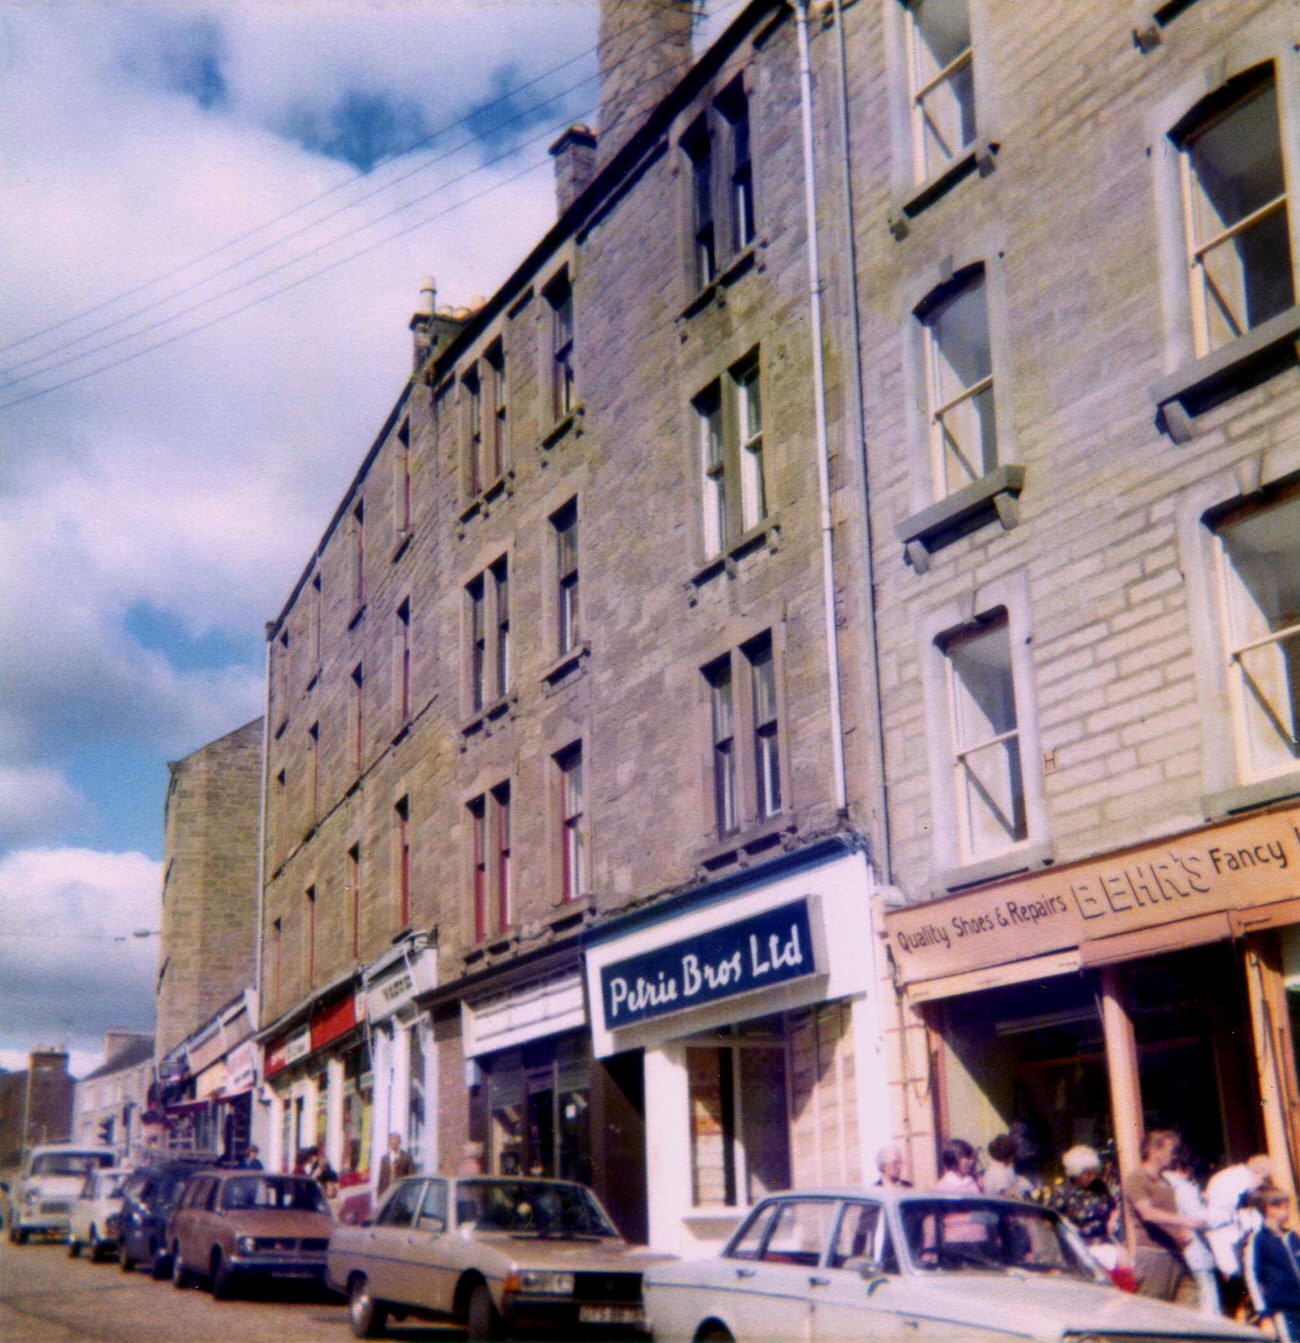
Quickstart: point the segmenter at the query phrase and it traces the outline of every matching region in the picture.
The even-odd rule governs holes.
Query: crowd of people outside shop
[[[1047,1182],[1039,1174],[1037,1148],[1024,1130],[1016,1128],[989,1141],[984,1162],[975,1147],[961,1138],[950,1138],[940,1147],[938,1189],[1033,1201],[1055,1210],[1074,1227],[1099,1265],[1125,1290],[1195,1308],[1206,1317],[1230,1316],[1257,1322],[1270,1321],[1279,1340],[1300,1343],[1300,1234],[1289,1226],[1293,1210],[1289,1195],[1272,1183],[1269,1157],[1261,1155],[1222,1168],[1201,1183],[1196,1158],[1174,1130],[1151,1130],[1142,1139],[1139,1165],[1121,1179],[1115,1162],[1087,1145],[1072,1146],[1060,1157],[1061,1175]],[[879,1151],[877,1187],[910,1187],[903,1174],[902,1150],[890,1144]]]

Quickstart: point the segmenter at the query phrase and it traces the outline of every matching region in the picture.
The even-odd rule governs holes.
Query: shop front
[[[363,1111],[349,1110],[354,1130],[358,1119],[364,1119],[364,1132],[352,1133],[358,1156],[377,1175],[391,1133],[397,1133],[404,1149],[410,1153],[416,1170],[432,1169],[437,1165],[436,1102],[436,1070],[430,1018],[418,1005],[418,997],[437,987],[437,952],[427,933],[409,934],[364,970],[362,979],[367,1033],[373,1065],[373,1103]]]
[[[370,1126],[372,1083],[369,1050],[355,985],[350,978],[307,1003],[290,1022],[280,1021],[263,1033],[265,1098],[270,1103],[269,1139],[263,1160],[268,1169],[289,1173],[300,1167],[308,1150],[315,1147],[339,1175],[340,1195],[345,1203],[369,1182]]]
[[[880,961],[873,929],[871,877],[863,852],[837,839],[797,851],[626,919],[593,936],[585,958],[594,1055],[599,1062],[637,1056],[643,1059],[643,1092],[655,1101],[644,1110],[649,1240],[658,1247],[689,1255],[717,1247],[756,1200],[774,1190],[838,1183],[861,1183],[875,1176],[870,1157],[891,1132],[882,1043]]]
[[[1300,1126],[1296,1047],[1300,976],[1300,809],[1288,807],[888,913],[885,923],[898,983],[925,1027],[928,1065],[928,1076],[911,1078],[929,1089],[937,1132],[985,1145],[996,1133],[1015,1130],[1029,1141],[1029,1161],[1050,1177],[1067,1147],[1085,1143],[1133,1168],[1143,1131],[1162,1127],[1180,1131],[1205,1171],[1268,1151],[1279,1183],[1294,1189]],[[931,1154],[917,1154],[917,1166],[928,1167]]]

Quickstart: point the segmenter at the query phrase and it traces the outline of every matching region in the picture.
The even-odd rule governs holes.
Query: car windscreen
[[[231,1179],[224,1184],[219,1205],[225,1210],[256,1209],[270,1209],[317,1212],[329,1215],[329,1205],[321,1189],[314,1181],[304,1178],[248,1175]]]
[[[510,1179],[461,1180],[456,1186],[457,1224],[478,1229],[544,1235],[614,1237],[617,1233],[590,1191],[581,1185]]]
[[[35,1176],[67,1176],[84,1175],[95,1169],[110,1166],[114,1157],[112,1152],[96,1153],[90,1152],[41,1153],[33,1158],[30,1173]]]
[[[1053,1274],[1096,1280],[1099,1271],[1053,1213],[1033,1205],[972,1198],[939,1200],[916,1198],[900,1203],[899,1209],[904,1239],[912,1265],[925,1273],[984,1272]]]

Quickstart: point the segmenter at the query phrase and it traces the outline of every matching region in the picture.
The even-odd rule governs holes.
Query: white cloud
[[[64,1045],[92,1055],[102,1047],[102,1032],[111,1027],[148,1029],[153,1019],[152,991],[157,964],[158,938],[133,936],[138,931],[157,932],[160,913],[161,865],[138,853],[109,853],[67,848],[18,850],[0,861],[0,1048],[24,1055],[33,1045]]]
[[[52,838],[62,829],[76,824],[82,815],[84,800],[59,771],[48,766],[6,766],[0,762],[0,846],[18,846]]]

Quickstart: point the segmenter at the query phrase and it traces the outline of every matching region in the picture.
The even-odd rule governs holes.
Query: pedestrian
[[[1057,1212],[1074,1226],[1098,1262],[1113,1276],[1121,1261],[1121,1251],[1116,1237],[1117,1202],[1101,1177],[1101,1157],[1095,1149],[1086,1145],[1075,1145],[1062,1155],[1063,1178],[1053,1184],[1046,1194],[1046,1205]]]
[[[1202,1316],[1217,1319],[1222,1315],[1219,1289],[1214,1257],[1201,1231],[1191,1230],[1189,1239],[1180,1246],[1182,1260],[1196,1286],[1199,1309]],[[1207,1219],[1206,1206],[1194,1177],[1195,1163],[1190,1150],[1180,1145],[1171,1166],[1164,1173],[1164,1179],[1173,1187],[1178,1213],[1205,1225]]]
[[[1180,1142],[1179,1135],[1171,1130],[1152,1130],[1143,1137],[1140,1150],[1141,1165],[1123,1179],[1124,1212],[1131,1221],[1135,1247],[1134,1271],[1138,1294],[1173,1302],[1178,1294],[1180,1286],[1188,1277],[1180,1252],[1182,1245],[1190,1239],[1192,1231],[1201,1229],[1204,1221],[1186,1217],[1178,1212],[1174,1188],[1162,1177],[1172,1164]]]
[[[1221,1299],[1226,1313],[1235,1318],[1247,1307],[1247,1288],[1243,1276],[1241,1248],[1248,1235],[1261,1224],[1261,1216],[1251,1196],[1267,1185],[1271,1175],[1271,1163],[1268,1155],[1259,1154],[1219,1170],[1210,1177],[1205,1188],[1208,1227],[1206,1235],[1219,1274]]]
[[[1253,1302],[1260,1314],[1271,1318],[1281,1343],[1300,1343],[1300,1235],[1289,1228],[1291,1208],[1289,1195],[1279,1189],[1269,1186],[1252,1196],[1261,1216],[1261,1226],[1250,1234],[1242,1250],[1243,1269]]]
[[[255,1144],[250,1144],[247,1149],[243,1162],[241,1164],[243,1169],[256,1170],[263,1170],[263,1164],[260,1159],[260,1148]]]
[[[987,1146],[989,1164],[983,1175],[983,1191],[987,1194],[1026,1200],[1032,1192],[1032,1185],[1027,1178],[1017,1173],[1014,1163],[1019,1153],[1019,1144],[1009,1133],[1003,1133],[994,1137]]]
[[[400,1133],[392,1132],[389,1136],[389,1149],[381,1160],[376,1194],[380,1198],[391,1184],[397,1180],[409,1175],[413,1172],[413,1162],[409,1153],[403,1148]]]
[[[949,1138],[940,1150],[940,1165],[942,1173],[936,1184],[936,1188],[979,1194],[984,1189],[977,1173],[977,1155],[971,1144],[960,1138]]]
[[[483,1173],[484,1143],[476,1141],[470,1141],[463,1144],[458,1173],[462,1177],[479,1175]]]
[[[880,1148],[875,1159],[879,1174],[872,1187],[895,1188],[912,1188],[911,1182],[903,1177],[904,1161],[902,1149],[898,1144],[890,1143]]]

